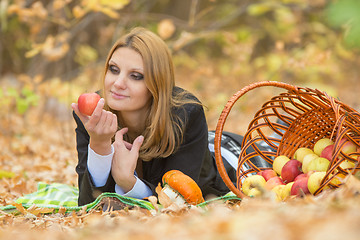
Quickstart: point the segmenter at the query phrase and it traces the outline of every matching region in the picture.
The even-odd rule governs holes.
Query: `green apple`
[[[310,192],[310,193],[314,194],[318,188],[319,188],[322,181],[326,174],[326,172],[324,171],[318,171],[320,172],[315,172],[309,176],[308,181],[308,188]]]
[[[263,176],[259,175],[251,175],[246,178],[245,179],[242,184],[242,190],[246,196],[251,196],[250,194],[255,195],[253,194],[257,191],[251,189],[257,189],[261,193],[265,186],[266,182],[266,181]],[[253,191],[250,191],[251,190]]]
[[[307,155],[310,154],[314,154],[314,152],[309,148],[303,147],[301,147],[297,149],[294,154],[293,159],[295,159],[301,162],[303,162],[303,158]]]
[[[255,188],[253,188],[249,190],[248,195],[250,197],[254,197],[261,196],[262,194],[262,193],[259,189]]]
[[[307,171],[319,171],[319,172],[323,171],[327,171],[328,168],[330,164],[330,161],[325,158],[319,157],[310,161],[309,165],[308,163]]]
[[[343,169],[348,171],[353,169],[355,167],[355,163],[352,162],[347,160],[344,160],[339,166]]]
[[[313,150],[315,154],[318,154],[316,155],[320,156],[322,151],[323,151],[323,149],[329,145],[334,144],[334,143],[331,139],[327,138],[323,138],[319,140],[315,143],[314,148],[314,150]]]
[[[282,169],[286,162],[290,161],[290,160],[287,156],[283,155],[280,155],[276,157],[273,162],[273,169],[278,175],[282,175],[281,174]]]
[[[290,182],[285,185],[285,186],[282,190],[281,195],[281,199],[284,200],[290,196],[291,194],[291,190],[292,186],[294,183],[295,182]]]
[[[303,173],[307,173],[309,172],[307,168],[308,168],[309,163],[314,159],[320,157],[317,154],[313,153],[311,154],[309,154],[304,157],[302,165],[302,169]]]
[[[280,185],[278,185],[271,189],[271,191],[275,193],[276,197],[277,202],[278,201],[280,201],[285,200],[282,197],[282,192],[283,192],[285,187],[287,186],[283,184]]]

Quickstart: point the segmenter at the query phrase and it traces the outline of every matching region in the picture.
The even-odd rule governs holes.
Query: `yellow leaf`
[[[27,58],[31,58],[37,55],[38,53],[39,55],[40,49],[38,48],[34,48],[30,50],[25,53],[25,57]]]
[[[116,19],[120,18],[119,17],[119,14],[111,9],[106,7],[102,7],[98,10],[101,12],[105,14],[111,18]]]
[[[7,171],[1,170],[0,171],[0,179],[5,178],[11,178],[15,176],[15,173]]]
[[[74,17],[78,19],[83,17],[86,13],[86,11],[84,9],[77,5],[78,6],[75,6],[72,10],[72,14],[73,12]]]
[[[121,9],[125,6],[131,1],[128,0],[100,0],[100,4],[104,6],[111,7],[112,9],[116,9],[117,10]]]
[[[163,39],[167,39],[171,37],[174,33],[176,29],[174,24],[172,20],[170,19],[165,19],[159,22],[157,29],[159,36]]]

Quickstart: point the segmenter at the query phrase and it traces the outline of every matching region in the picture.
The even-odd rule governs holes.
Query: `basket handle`
[[[221,154],[221,138],[223,131],[224,124],[230,111],[232,107],[238,99],[249,91],[255,88],[266,86],[273,86],[283,88],[289,90],[295,90],[298,88],[292,85],[280,82],[272,81],[264,81],[260,82],[257,82],[249,85],[243,88],[237,92],[229,99],[222,112],[218,120],[217,126],[215,132],[214,147],[216,164],[219,172],[224,182],[230,190],[240,198],[246,198],[246,196],[233,184],[228,175],[224,166],[223,160]]]

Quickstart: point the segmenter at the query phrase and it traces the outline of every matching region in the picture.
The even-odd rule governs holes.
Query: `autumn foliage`
[[[158,208],[153,212],[138,208],[109,212],[99,210],[72,212],[59,211],[55,213],[50,209],[33,208],[26,209],[14,202],[18,197],[36,191],[36,182],[61,183],[77,186],[74,123],[71,114],[70,105],[82,92],[97,92],[106,55],[116,38],[134,26],[144,26],[159,34],[166,42],[172,51],[176,72],[177,84],[193,92],[206,105],[206,115],[210,130],[214,129],[220,114],[228,99],[238,90],[251,83],[266,80],[281,81],[291,84],[324,90],[356,109],[360,107],[358,95],[360,91],[359,70],[359,3],[355,0],[330,1],[318,0],[263,0],[251,1],[189,0],[157,1],[119,0],[0,0],[0,108],[0,206],[15,205],[20,213],[0,212],[0,239],[65,239],[97,239],[125,238],[138,239],[159,239],[163,238],[196,239],[327,239],[331,236],[346,239],[358,239],[360,218],[359,192],[360,184],[356,176],[352,177],[343,187],[314,196],[293,199],[281,204],[269,193],[258,199],[249,199],[239,202],[214,201],[204,207],[171,205],[167,208]],[[244,134],[253,115],[263,102],[275,94],[273,89],[260,89],[256,95],[250,95],[235,104],[224,130]],[[159,199],[153,197],[148,200],[155,204]]]

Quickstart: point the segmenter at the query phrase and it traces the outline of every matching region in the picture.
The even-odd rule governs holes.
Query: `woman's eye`
[[[120,72],[119,68],[114,65],[109,65],[109,70],[114,74],[118,74]]]
[[[137,73],[132,73],[131,76],[132,79],[137,80],[142,80],[144,78],[143,74]]]

